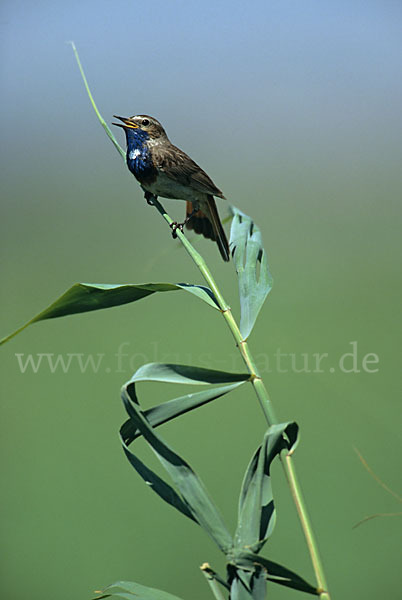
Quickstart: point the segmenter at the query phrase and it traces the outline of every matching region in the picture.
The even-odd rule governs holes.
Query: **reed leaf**
[[[130,419],[122,426],[120,434],[124,451],[128,459],[137,472],[160,497],[183,514],[198,523],[210,536],[226,555],[230,552],[233,545],[232,538],[200,479],[187,462],[163,441],[152,426],[152,422],[160,424],[224,395],[249,379],[249,374],[230,373],[190,366],[152,363],[140,368],[122,389],[122,399]],[[173,399],[165,410],[160,406],[145,412],[141,410],[136,390],[136,383],[146,381],[204,385],[214,383],[230,383],[225,387],[210,389],[203,393]],[[167,483],[148,467],[129,449],[128,445],[141,434],[150,446],[171,478],[173,486]]]
[[[230,245],[238,279],[241,312],[240,325],[240,331],[244,340],[248,338],[254,326],[259,313],[266,298],[272,288],[273,281],[269,270],[267,258],[263,245],[260,231],[251,218],[232,205],[231,209],[233,214],[230,237]]]
[[[137,301],[158,292],[163,292],[183,290],[197,297],[215,309],[219,310],[219,306],[213,293],[208,287],[184,283],[174,283],[116,284],[102,284],[76,283],[49,306],[18,329],[6,337],[0,340],[0,345],[8,341],[33,323],[49,319],[118,306]]]
[[[164,591],[144,586],[134,582],[120,581],[110,585],[103,591],[101,596],[96,597],[94,600],[101,600],[107,598],[123,598],[126,600],[181,600],[180,598]]]
[[[270,472],[271,465],[276,456],[285,448],[290,450],[296,446],[298,427],[296,423],[285,423],[271,426],[264,435],[263,441],[254,454],[246,471],[240,495],[238,522],[235,538],[235,544],[237,548],[242,549],[246,547],[253,552],[258,553],[272,533],[275,525],[275,511]]]

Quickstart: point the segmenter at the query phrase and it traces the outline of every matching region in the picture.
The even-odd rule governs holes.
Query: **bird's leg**
[[[187,223],[189,218],[193,215],[194,211],[193,211],[191,215],[182,223],[180,223],[174,222],[169,225],[172,229],[172,236],[175,240],[177,238],[177,234],[176,232],[178,228],[181,232],[183,232],[183,228],[186,223]],[[144,192],[144,196],[146,200],[149,205],[154,205],[153,199],[157,200],[157,196],[148,191],[143,188],[142,188]]]
[[[154,205],[153,199],[157,199],[157,196],[146,190],[144,190],[144,196],[146,200],[149,205]]]
[[[184,227],[190,220],[198,211],[198,207],[197,207],[193,209],[191,213],[186,216],[185,220],[181,223],[173,222],[170,226],[172,229],[172,236],[175,240],[177,237],[176,231],[179,229],[182,233],[184,228]]]
[[[184,227],[190,220],[198,211],[199,210],[197,206],[196,208],[193,208],[192,212],[186,216],[186,218],[182,224]]]

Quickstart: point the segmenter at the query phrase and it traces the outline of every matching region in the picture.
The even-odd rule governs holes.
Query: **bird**
[[[137,115],[130,117],[113,116],[122,122],[112,124],[124,129],[127,146],[126,159],[128,168],[140,184],[148,203],[152,205],[152,198],[161,197],[171,199],[178,199],[186,201],[186,217],[183,223],[172,223],[173,237],[176,237],[176,229],[183,231],[184,226],[198,234],[216,242],[224,262],[230,260],[229,244],[218,213],[214,197],[225,198],[222,192],[213,182],[206,172],[184,152],[170,142],[165,130],[157,119],[148,115]]]

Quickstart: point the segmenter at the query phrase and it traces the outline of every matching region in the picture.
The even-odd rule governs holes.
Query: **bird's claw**
[[[177,237],[177,230],[178,230],[183,233],[184,223],[171,222],[170,226],[172,230],[172,235],[173,239],[176,239]]]

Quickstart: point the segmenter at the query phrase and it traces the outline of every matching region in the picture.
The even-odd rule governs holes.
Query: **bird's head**
[[[138,137],[155,139],[160,138],[167,137],[164,129],[157,119],[147,115],[138,115],[126,118],[115,115],[113,116],[118,119],[123,123],[114,123],[112,124],[121,127],[125,130],[127,136],[133,135]]]

